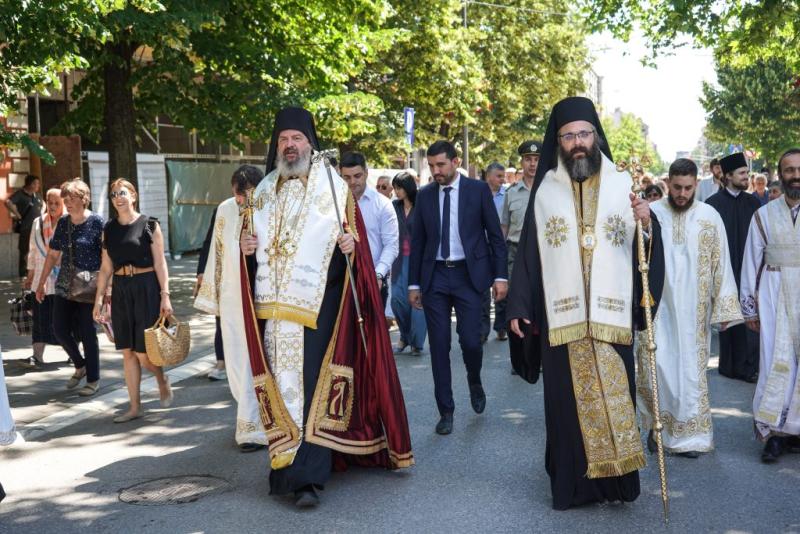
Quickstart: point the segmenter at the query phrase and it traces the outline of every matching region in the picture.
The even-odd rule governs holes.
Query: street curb
[[[22,442],[36,440],[48,434],[53,433],[98,414],[110,415],[114,408],[129,401],[126,387],[123,382],[121,387],[100,396],[90,401],[75,405],[30,423],[17,430]],[[208,371],[210,366],[217,362],[214,352],[200,357],[186,364],[171,369],[166,372],[171,384],[175,384],[186,379]],[[151,376],[141,382],[140,389],[142,396],[149,393],[159,393],[155,377]]]

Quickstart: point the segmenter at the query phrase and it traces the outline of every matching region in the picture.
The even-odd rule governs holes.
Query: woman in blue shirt
[[[92,304],[68,300],[69,284],[75,273],[83,271],[99,271],[101,262],[101,248],[104,223],[103,218],[87,209],[91,199],[89,187],[79,178],[63,183],[61,193],[67,213],[59,220],[50,243],[50,247],[36,293],[37,301],[43,302],[45,290],[42,281],[46,280],[55,265],[61,265],[56,282],[53,310],[54,322],[53,327],[55,336],[75,366],[75,372],[66,385],[68,389],[75,389],[86,378],[86,384],[77,392],[81,396],[91,396],[97,392],[99,385],[99,346],[92,314]],[[79,351],[78,340],[83,344],[84,355]],[[77,331],[73,334],[73,319]]]

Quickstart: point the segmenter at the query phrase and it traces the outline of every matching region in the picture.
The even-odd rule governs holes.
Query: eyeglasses
[[[586,140],[596,132],[592,130],[587,131],[583,130],[578,132],[572,132],[561,135],[559,135],[559,139],[563,140],[565,142],[570,143],[578,139],[582,141]]]
[[[390,186],[386,184],[379,184],[381,185],[377,185],[377,189],[382,190],[389,190],[390,188]]]
[[[112,200],[117,198],[118,197],[127,197],[128,195],[128,191],[124,189],[122,189],[122,190],[110,193],[109,196]]]

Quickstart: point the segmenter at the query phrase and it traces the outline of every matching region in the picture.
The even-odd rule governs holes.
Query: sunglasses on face
[[[382,190],[389,190],[390,187],[388,185],[382,184],[377,186],[377,189]]]
[[[124,189],[119,191],[113,192],[111,192],[109,196],[112,200],[117,198],[120,197],[124,198],[128,196],[128,191]]]

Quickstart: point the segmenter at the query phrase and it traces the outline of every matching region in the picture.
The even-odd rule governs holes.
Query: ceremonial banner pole
[[[367,345],[364,327],[364,322],[358,297],[352,263],[349,255],[344,254],[347,266],[347,271],[354,302],[354,306],[356,311],[358,324],[365,354],[367,350]],[[336,197],[336,192],[332,176],[330,159],[331,155],[335,154],[335,151],[322,151],[315,155],[314,159],[321,158],[325,166],[332,194],[332,199],[339,226],[339,236],[344,235],[344,230],[343,221]]]
[[[638,269],[641,274],[641,278],[643,290],[642,304],[645,314],[647,344],[646,348],[650,373],[650,381],[652,393],[652,411],[654,422],[653,434],[657,445],[657,454],[663,507],[664,521],[668,524],[669,510],[669,500],[662,435],[663,426],[661,422],[656,364],[656,345],[654,335],[652,312],[652,306],[653,302],[649,287],[649,263],[650,259],[645,251],[643,226],[640,220],[636,220],[636,227],[638,246]],[[644,173],[644,166],[649,164],[649,160],[645,157],[641,161],[636,158],[632,158],[630,163],[622,161],[617,164],[617,171],[629,170],[632,180],[632,192],[638,196],[642,193],[640,181]]]

